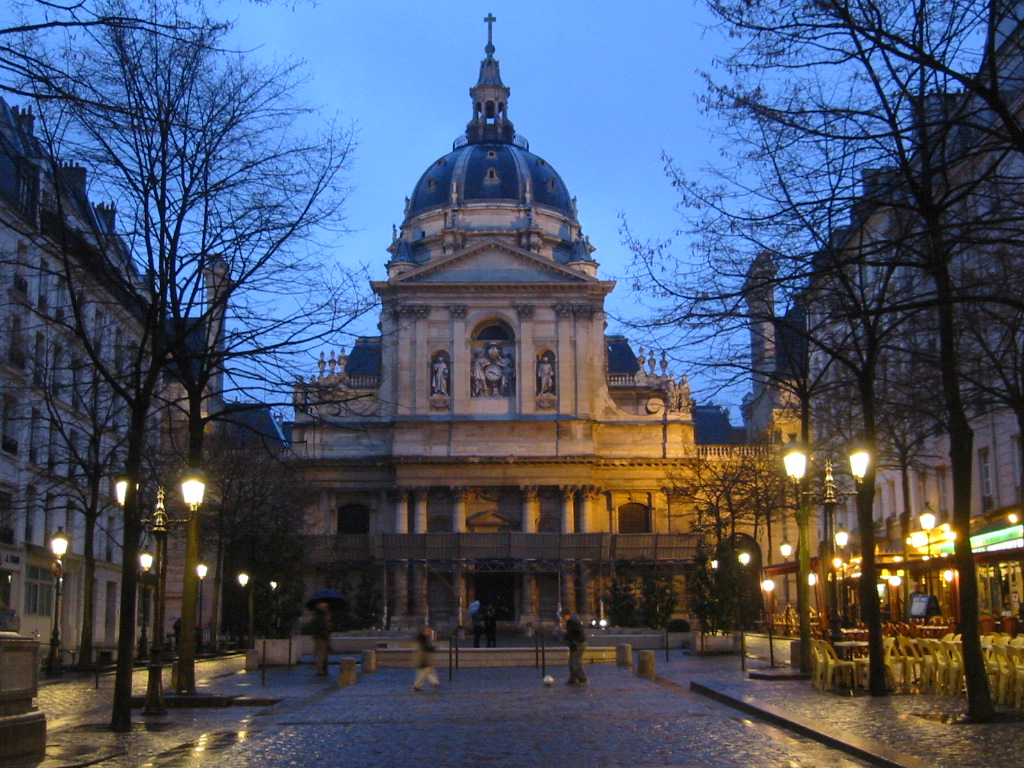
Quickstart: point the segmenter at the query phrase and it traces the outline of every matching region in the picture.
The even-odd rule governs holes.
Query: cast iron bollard
[[[631,669],[633,665],[632,646],[628,644],[616,645],[616,662],[618,667],[623,667]]]
[[[352,658],[341,658],[339,666],[339,673],[337,682],[339,687],[346,687],[355,684],[357,680],[356,675],[356,661]]]
[[[376,651],[372,650],[363,650],[361,663],[363,673],[367,674],[376,672],[377,668]]]
[[[655,652],[650,650],[643,650],[639,652],[638,669],[637,674],[646,679],[653,681],[656,677],[655,666]]]

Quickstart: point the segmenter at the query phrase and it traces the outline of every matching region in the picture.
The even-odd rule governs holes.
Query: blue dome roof
[[[406,215],[409,219],[428,209],[450,204],[453,196],[453,181],[456,185],[455,193],[460,203],[471,203],[481,201],[505,201],[522,204],[533,202],[556,209],[569,218],[575,218],[572,200],[566,186],[557,172],[543,159],[521,146],[524,142],[516,136],[516,143],[468,143],[457,147],[450,153],[439,159],[420,177],[411,197]]]

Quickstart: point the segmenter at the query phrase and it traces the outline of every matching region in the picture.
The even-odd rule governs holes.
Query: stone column
[[[420,620],[428,616],[428,569],[426,563],[416,563],[413,568],[413,576],[414,580],[413,593],[413,612],[416,618]]]
[[[538,619],[538,605],[539,605],[536,582],[536,576],[532,573],[525,573],[521,575],[522,583],[522,610],[520,618],[520,622],[524,624],[532,622],[536,623]]]
[[[393,620],[408,619],[409,600],[408,564],[405,560],[395,564],[394,569],[393,578],[394,604],[392,608],[392,616]]]
[[[404,534],[409,532],[408,517],[408,511],[409,491],[405,489],[398,489],[395,494],[395,505],[394,512],[395,516],[394,525],[394,529],[396,533]]]
[[[572,486],[566,486],[561,489],[563,494],[562,498],[561,533],[566,534],[574,532],[574,501],[576,488]]]
[[[589,486],[582,489],[580,493],[580,532],[587,533],[594,531],[594,506],[595,490]]]
[[[466,520],[466,506],[467,488],[463,487],[453,487],[451,490],[453,498],[452,517],[452,531],[456,533],[463,533],[467,531]]]
[[[522,518],[521,531],[527,533],[536,533],[540,512],[539,492],[537,486],[526,486],[521,489],[523,503],[522,506]]]
[[[426,533],[428,524],[428,488],[416,488],[414,494],[414,510],[413,519],[414,533]]]
[[[577,612],[576,597],[576,587],[575,583],[576,569],[575,563],[567,563],[564,567],[561,577],[561,600],[563,610],[567,609],[575,613]]]
[[[578,602],[577,609],[582,618],[584,616],[590,617],[595,614],[594,607],[594,582],[590,566],[584,564],[579,565],[580,573],[580,593],[578,596]]]

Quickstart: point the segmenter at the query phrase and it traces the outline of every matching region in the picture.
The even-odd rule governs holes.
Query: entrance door
[[[502,621],[511,621],[515,619],[516,611],[515,592],[516,574],[500,572],[475,573],[473,599],[478,600],[484,605],[492,606],[495,610],[497,620]]]

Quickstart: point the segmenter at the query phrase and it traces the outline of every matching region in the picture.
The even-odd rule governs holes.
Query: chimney
[[[94,211],[103,231],[109,234],[113,234],[115,230],[116,214],[116,209],[113,204],[108,205],[104,203],[100,203],[94,206]]]
[[[34,116],[30,107],[23,110],[17,106],[12,106],[12,112],[18,126],[26,133],[31,136],[34,135]]]
[[[69,189],[73,193],[81,197],[86,197],[86,168],[72,163],[62,164],[60,171],[60,179]]]

